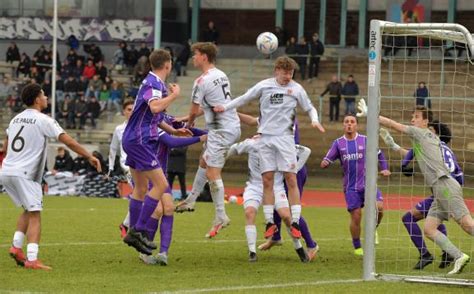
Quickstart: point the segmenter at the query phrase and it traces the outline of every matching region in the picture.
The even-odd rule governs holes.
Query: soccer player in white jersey
[[[211,238],[215,237],[221,228],[225,227],[231,222],[226,214],[224,202],[224,185],[222,180],[221,171],[224,166],[227,152],[232,144],[239,140],[241,132],[240,127],[240,122],[236,110],[232,110],[225,113],[215,113],[212,107],[229,103],[232,99],[230,86],[230,82],[225,73],[215,67],[217,48],[214,43],[196,43],[192,45],[193,57],[193,64],[203,72],[195,81],[192,92],[192,103],[188,120],[188,127],[192,127],[196,117],[203,113],[208,131],[208,139],[195,178],[192,191],[186,199],[178,205],[176,210],[180,212],[192,209],[197,198],[208,180],[212,197],[215,205],[216,215],[212,226],[206,237]]]
[[[110,146],[109,153],[108,161],[109,165],[109,171],[108,173],[109,177],[112,173],[115,165],[115,158],[118,153],[120,157],[120,166],[122,170],[125,174],[128,182],[131,183],[131,178],[130,171],[129,167],[125,164],[127,155],[122,146],[122,139],[124,131],[133,110],[134,100],[128,99],[124,101],[122,107],[124,116],[126,120],[115,128]],[[122,238],[126,236],[130,221],[129,214],[128,212],[123,222],[119,226],[121,233]]]
[[[260,139],[261,135],[257,135],[252,138],[247,139],[239,143],[233,144],[228,152],[228,156],[236,154],[241,154],[248,153],[249,178],[246,184],[245,190],[243,194],[244,202],[243,204],[245,213],[246,221],[245,231],[249,250],[249,262],[257,262],[256,248],[257,232],[255,224],[256,216],[263,199],[263,185],[260,167],[260,159],[258,155],[258,143]],[[288,201],[283,182],[283,176],[279,171],[275,175],[274,192],[275,190],[275,208],[278,213],[288,228],[290,235],[291,221],[291,215]],[[309,157],[311,150],[305,146],[297,145],[298,160],[297,165],[297,170],[301,169]],[[292,237],[295,249],[302,262],[307,262],[314,258],[314,254],[310,257],[302,246],[300,240]]]
[[[232,111],[236,108],[242,106],[254,99],[260,99],[260,123],[258,131],[262,136],[258,146],[264,189],[263,207],[266,224],[265,238],[270,238],[278,230],[273,219],[273,213],[275,200],[273,188],[274,182],[274,175],[276,171],[283,172],[288,188],[289,199],[292,217],[292,237],[301,238],[301,232],[298,224],[301,213],[301,205],[296,176],[296,167],[297,157],[293,131],[293,127],[296,114],[296,108],[298,103],[309,116],[313,127],[324,133],[325,131],[319,121],[317,112],[303,87],[291,79],[297,62],[286,56],[276,58],[274,69],[275,76],[258,83],[243,95],[226,104],[222,104],[214,107],[214,111],[218,113]]]
[[[66,133],[55,120],[40,112],[47,108],[47,98],[38,84],[30,84],[24,88],[21,94],[21,98],[27,109],[14,117],[9,124],[7,131],[8,141],[7,154],[0,171],[0,181],[15,205],[22,206],[24,210],[18,220],[12,246],[9,251],[10,255],[14,258],[17,264],[30,269],[38,269],[49,270],[53,268],[43,264],[38,258],[39,244],[41,232],[41,219],[40,215],[43,208],[43,199],[41,183],[46,161],[48,138],[53,138],[63,143],[77,153],[84,157],[101,173],[100,161],[88,152]],[[22,248],[26,235],[27,239],[27,253],[26,258]]]

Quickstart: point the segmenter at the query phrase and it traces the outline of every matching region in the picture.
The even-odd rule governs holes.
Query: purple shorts
[[[415,208],[422,213],[423,217],[426,218],[433,202],[434,200],[434,196],[429,196],[421,201],[417,204],[416,204]]]
[[[130,167],[138,171],[145,171],[157,169],[161,168],[157,155],[156,151],[158,146],[158,142],[151,141],[146,144],[126,143],[123,144],[124,151],[127,153],[127,158],[125,164]]]
[[[347,210],[350,212],[355,209],[364,207],[365,193],[364,191],[360,192],[352,191],[347,191],[349,192],[345,192],[345,198],[347,206]],[[378,188],[376,197],[377,201],[383,201],[383,198],[380,190]]]

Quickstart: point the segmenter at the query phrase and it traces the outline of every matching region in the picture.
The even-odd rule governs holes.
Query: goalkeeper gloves
[[[380,136],[388,147],[394,151],[399,151],[401,147],[397,144],[395,142],[393,138],[388,130],[384,128],[380,128]]]
[[[367,115],[368,108],[366,103],[364,99],[360,99],[358,103],[358,109],[360,112],[355,115],[358,117],[366,117]]]

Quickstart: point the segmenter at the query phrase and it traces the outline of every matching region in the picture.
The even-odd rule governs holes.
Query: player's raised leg
[[[206,171],[207,166],[202,156],[199,161],[199,165],[195,175],[191,191],[185,200],[182,201],[177,204],[175,211],[179,213],[186,212],[190,212],[194,211],[194,208],[196,200],[199,196],[208,180],[207,178]]]

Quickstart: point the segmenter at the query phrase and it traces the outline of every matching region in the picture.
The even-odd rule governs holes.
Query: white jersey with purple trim
[[[247,186],[251,186],[250,185],[263,188],[263,183],[260,166],[260,158],[258,154],[258,142],[261,137],[255,136],[257,137],[250,138],[238,143],[232,145],[229,151],[229,154],[241,154],[248,153],[248,157],[249,177],[247,182]],[[298,159],[296,167],[298,171],[302,168],[310,156],[311,150],[304,146],[300,145],[296,145],[297,155]],[[275,172],[274,183],[274,191],[279,191],[284,190],[283,182],[284,178],[282,172]]]
[[[312,120],[317,120],[317,113],[303,87],[298,83],[292,80],[288,84],[284,85],[278,84],[275,78],[269,78],[258,83],[247,91],[244,95],[236,98],[223,107],[227,112],[239,107],[255,99],[259,99],[260,105],[260,116],[258,133],[269,135],[294,135],[293,127],[296,116],[296,109],[299,104],[305,113],[306,111]],[[316,118],[310,115],[315,112]]]
[[[124,172],[128,172],[129,168],[125,163],[127,155],[125,151],[123,150],[122,143],[123,134],[127,124],[127,121],[126,121],[116,127],[114,131],[110,147],[108,161],[109,159],[109,170],[113,170],[116,156],[119,152],[120,160],[120,165],[122,169]]]
[[[0,174],[8,176],[16,176],[35,181],[41,184],[46,162],[47,148],[48,138],[53,138],[57,140],[64,131],[59,125],[57,121],[35,109],[27,109],[14,117],[10,122],[7,130],[8,140],[8,144],[7,155],[3,162]]]
[[[206,128],[209,130],[220,130],[224,129],[229,130],[233,130],[240,127],[240,122],[236,110],[228,111],[221,113],[216,113],[213,111],[213,107],[219,105],[224,105],[228,103],[232,100],[230,82],[228,78],[224,72],[214,67],[210,69],[197,78],[194,83],[192,93],[192,102],[199,105],[203,110],[206,123]]]

